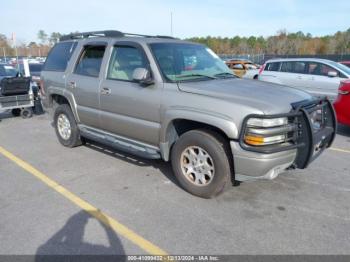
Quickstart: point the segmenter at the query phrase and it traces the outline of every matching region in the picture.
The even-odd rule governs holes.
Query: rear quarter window
[[[50,52],[48,56],[44,65],[43,71],[58,71],[62,72],[66,70],[67,66],[68,63],[77,45],[77,42],[62,42],[57,44],[56,44]]]

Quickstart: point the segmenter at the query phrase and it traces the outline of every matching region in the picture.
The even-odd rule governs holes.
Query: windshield
[[[336,62],[330,61],[329,63],[335,67],[341,70],[347,74],[347,78],[348,77],[350,76],[350,68],[342,64]]]
[[[167,80],[176,82],[179,81],[207,80],[224,77],[234,77],[231,71],[221,59],[210,49],[204,46],[195,44],[179,43],[154,43],[150,45],[153,53],[162,73]]]
[[[16,76],[17,72],[15,68],[11,66],[7,65],[0,65],[0,76]]]

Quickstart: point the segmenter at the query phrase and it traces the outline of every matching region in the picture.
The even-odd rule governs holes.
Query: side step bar
[[[114,148],[143,158],[152,159],[160,159],[161,157],[160,152],[157,148],[122,137],[118,136],[83,125],[78,125],[80,132],[82,136],[105,145],[110,146]]]

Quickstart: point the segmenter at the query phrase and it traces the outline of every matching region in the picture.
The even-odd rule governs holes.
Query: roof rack
[[[73,33],[66,35],[62,36],[59,41],[63,41],[73,39],[88,38],[93,36],[96,37],[100,36],[109,37],[121,37],[125,35],[122,32],[114,30],[107,30],[103,31],[96,31],[77,33]]]
[[[150,38],[160,38],[171,39],[175,39],[174,37],[168,36],[157,35],[155,36],[139,34],[129,33],[124,33],[120,31],[112,30],[107,30],[103,31],[96,31],[77,33],[72,33],[67,35],[61,36],[60,41],[70,40],[75,39],[79,39],[93,37],[115,37],[134,36]]]
[[[150,38],[160,38],[171,39],[175,39],[175,38],[171,36],[155,35],[156,36],[148,35],[141,34],[129,33],[124,33],[124,36],[136,36]]]

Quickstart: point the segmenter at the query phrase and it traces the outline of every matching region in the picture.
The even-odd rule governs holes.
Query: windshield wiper
[[[177,75],[174,77],[179,78],[194,77],[198,76],[199,77],[204,77],[212,79],[216,79],[216,77],[215,76],[211,76],[203,74],[202,74],[195,73],[191,74]]]
[[[237,76],[231,73],[225,72],[221,73],[219,73],[214,75],[214,77],[219,77],[232,78],[236,78]]]

